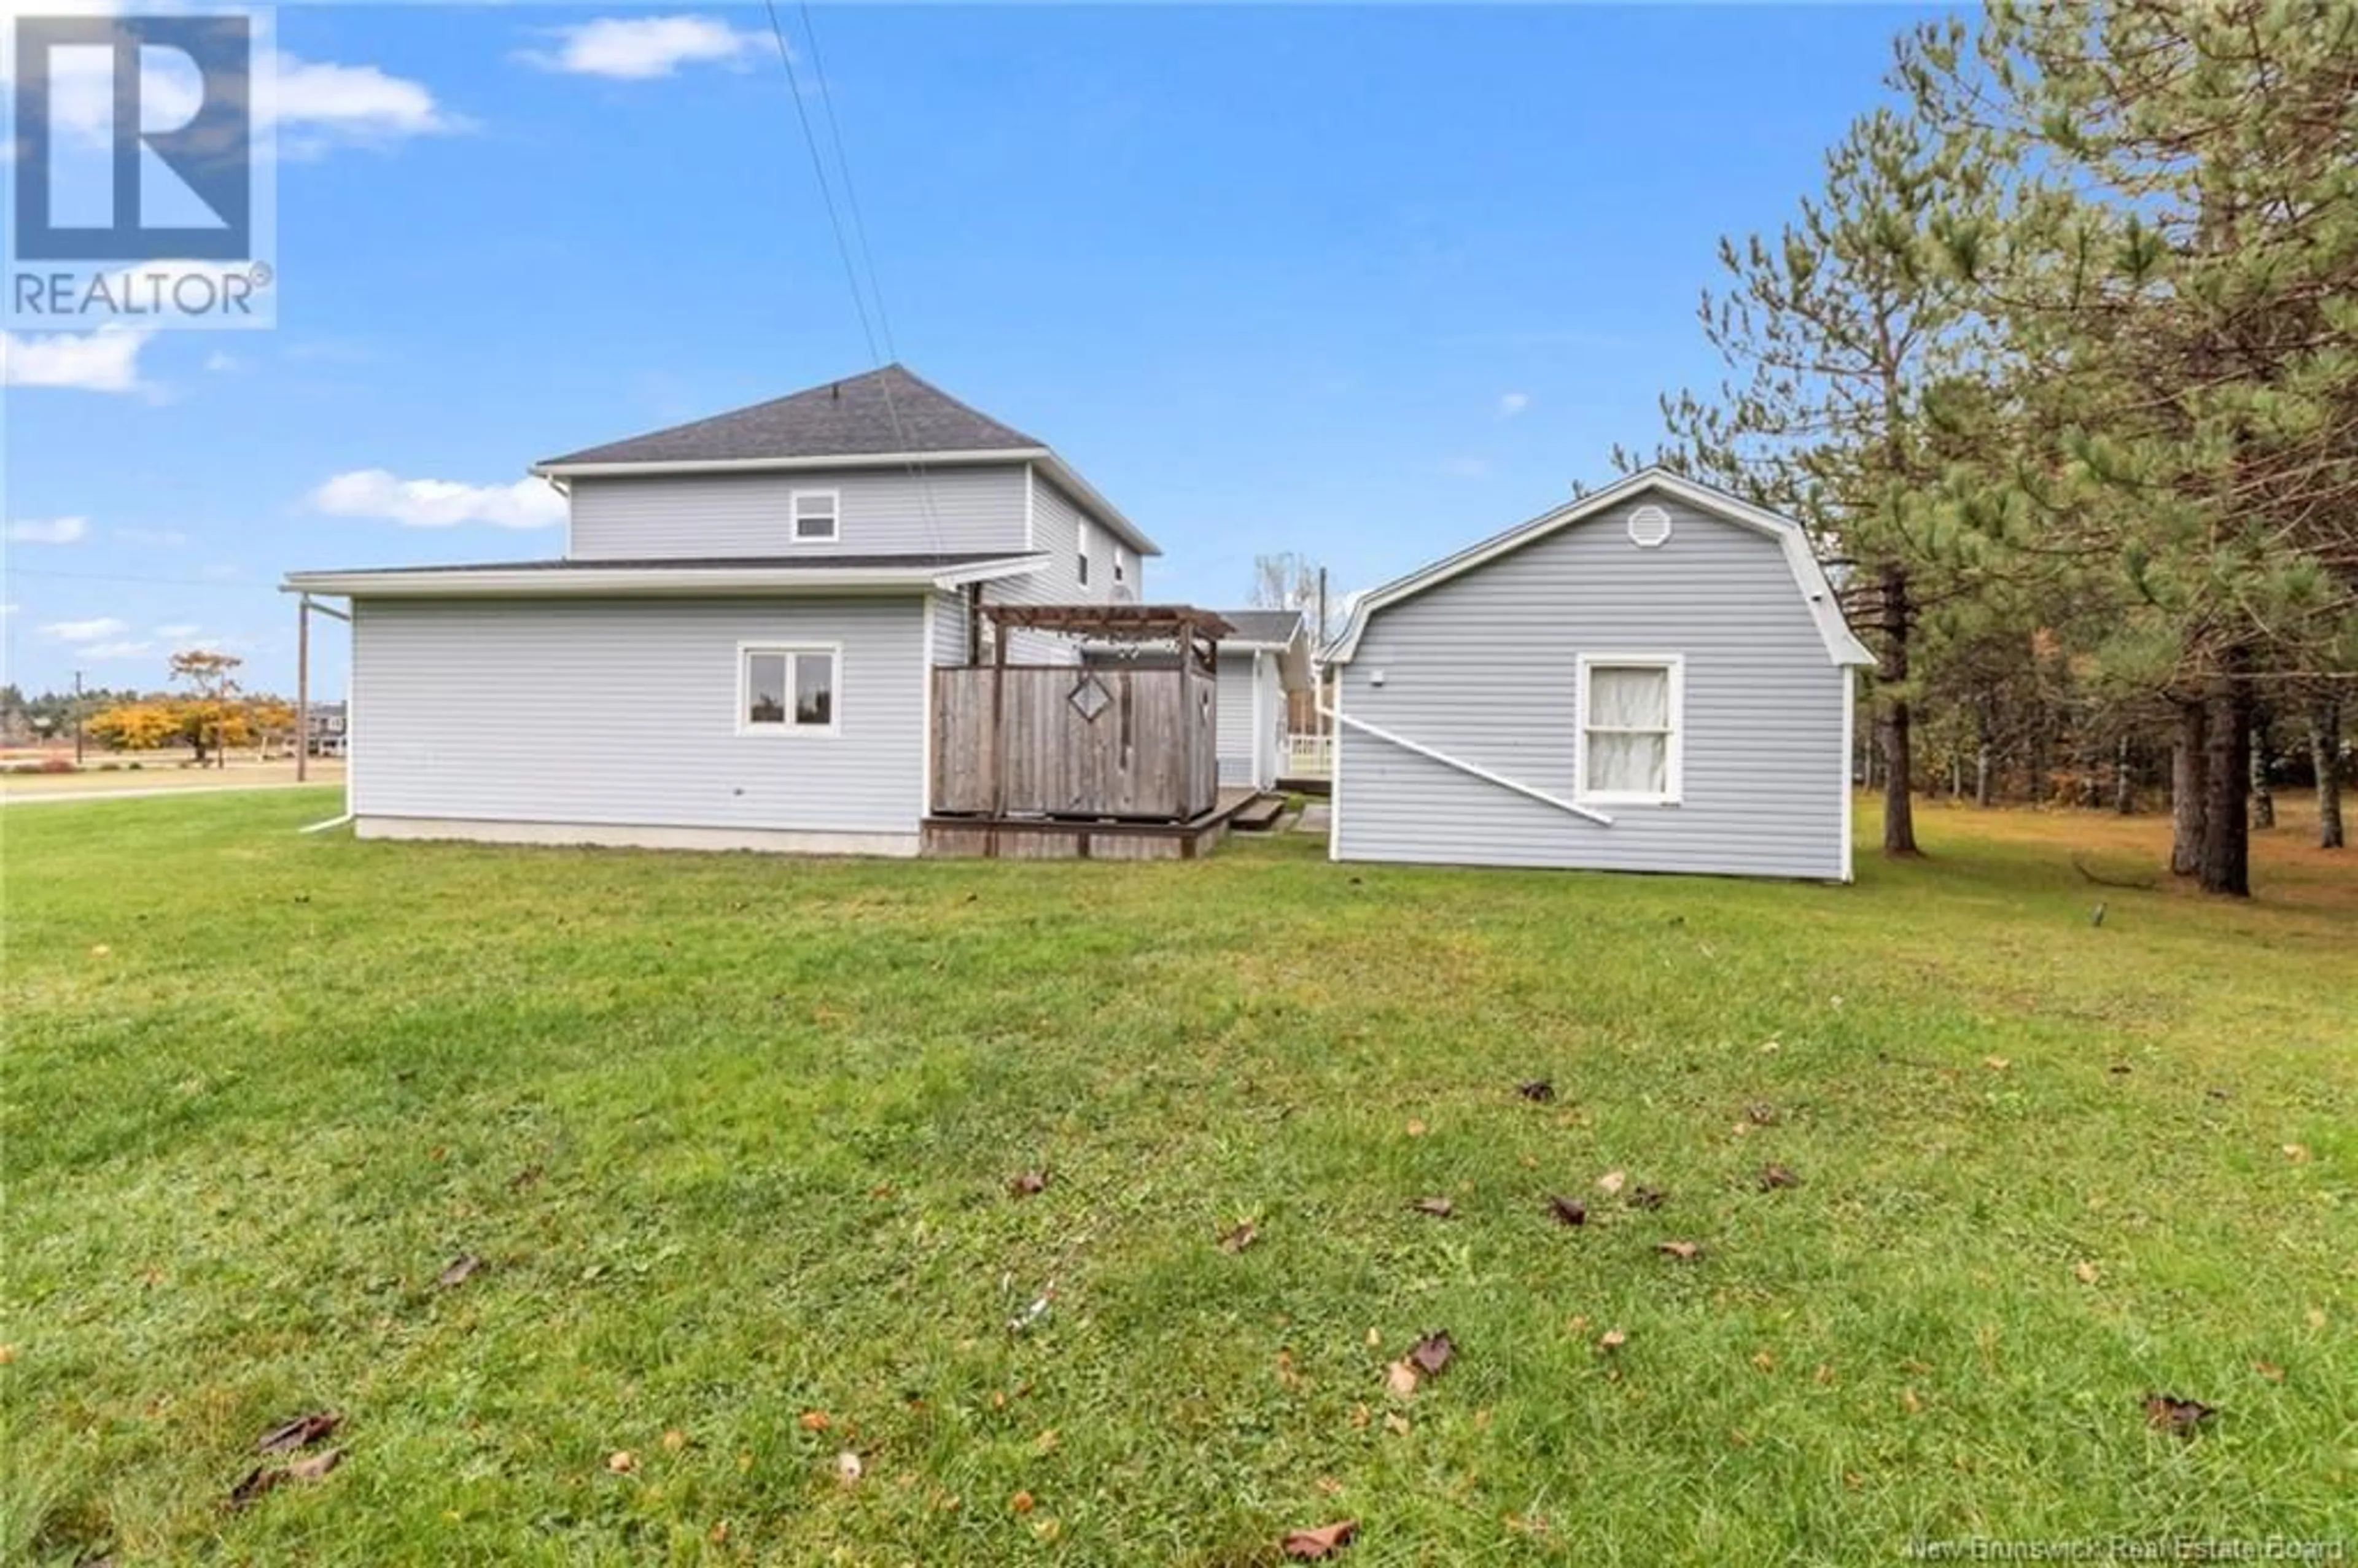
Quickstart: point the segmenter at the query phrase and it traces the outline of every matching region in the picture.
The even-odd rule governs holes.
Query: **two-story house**
[[[914,855],[929,806],[931,672],[981,656],[981,602],[1078,604],[1135,600],[1155,544],[1044,443],[978,412],[896,365],[722,415],[550,459],[532,469],[568,498],[568,542],[561,558],[492,564],[290,573],[287,589],[352,601],[350,806],[360,836]],[[1011,633],[1009,657],[1032,663],[1078,661],[1079,651],[1061,639]]]

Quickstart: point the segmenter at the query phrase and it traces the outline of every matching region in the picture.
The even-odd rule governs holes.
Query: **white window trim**
[[[1624,806],[1677,806],[1682,802],[1684,718],[1683,704],[1683,654],[1653,653],[1598,653],[1578,654],[1575,698],[1575,765],[1574,799],[1582,803]],[[1660,668],[1668,673],[1668,730],[1665,764],[1665,789],[1661,792],[1590,790],[1586,781],[1592,671],[1597,667]]]
[[[844,694],[844,660],[840,643],[746,641],[737,643],[736,708],[735,733],[746,737],[810,739],[838,737]],[[795,683],[795,660],[802,655],[823,654],[832,658],[832,685],[828,723],[822,725],[799,724],[791,718],[778,723],[757,723],[750,720],[750,692],[748,676],[751,656],[757,654],[784,655],[788,661],[785,682],[790,714]]]
[[[795,546],[839,543],[841,539],[841,493],[838,488],[797,488],[790,491],[789,510],[789,542]],[[801,531],[801,504],[806,499],[826,498],[828,509],[829,532],[823,535],[806,535]]]

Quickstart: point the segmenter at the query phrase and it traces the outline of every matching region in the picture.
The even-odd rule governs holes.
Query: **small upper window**
[[[741,654],[740,728],[748,732],[833,733],[836,727],[836,693],[838,656],[833,648],[746,647]]]
[[[1113,581],[1118,585],[1127,582],[1126,561],[1126,552],[1117,544],[1112,553],[1112,567]]]
[[[1087,522],[1083,521],[1077,524],[1076,566],[1076,580],[1083,587],[1090,582],[1090,557],[1092,543],[1091,531]]]
[[[797,542],[834,542],[839,537],[839,496],[836,491],[795,491],[792,497],[793,537]]]
[[[1582,656],[1579,665],[1579,796],[1585,800],[1621,804],[1677,804],[1682,795],[1682,659],[1675,655]]]

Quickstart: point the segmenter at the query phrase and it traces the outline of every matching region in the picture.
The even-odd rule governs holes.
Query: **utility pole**
[[[310,597],[306,593],[298,596],[297,692],[296,709],[296,780],[299,784],[307,781],[309,747],[308,656]]]
[[[83,673],[78,669],[74,672],[75,691],[73,717],[76,768],[81,768],[84,762],[83,689]]]

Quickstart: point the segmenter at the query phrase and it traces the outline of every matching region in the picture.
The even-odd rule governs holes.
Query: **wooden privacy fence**
[[[933,810],[937,814],[1183,822],[1213,810],[1217,792],[1214,678],[1196,669],[1011,665],[936,668],[934,673]]]

